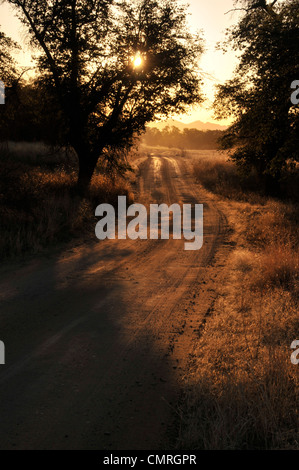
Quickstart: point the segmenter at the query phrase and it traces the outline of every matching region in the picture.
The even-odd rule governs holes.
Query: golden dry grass
[[[186,378],[186,388],[180,409],[181,421],[180,434],[176,445],[180,449],[299,449],[299,366],[292,364],[290,359],[292,351],[290,347],[293,340],[299,339],[298,288],[299,259],[298,250],[298,207],[293,203],[273,200],[262,195],[260,200],[244,187],[235,191],[233,198],[227,198],[227,179],[223,187],[219,186],[219,172],[215,170],[215,162],[211,161],[212,170],[202,178],[194,171],[202,186],[207,188],[206,180],[210,189],[217,188],[207,194],[215,199],[225,212],[234,231],[233,238],[237,246],[231,252],[223,274],[223,284],[219,289],[219,295],[198,341],[190,373]],[[197,168],[208,168],[208,158],[203,165],[196,163]],[[227,174],[232,172],[231,163]]]
[[[130,201],[133,197],[129,184],[121,178],[112,179],[105,175],[96,175],[93,179],[88,197],[82,200],[76,194],[74,190],[76,182],[76,172],[59,168],[50,168],[46,166],[33,166],[11,159],[2,162],[0,201],[0,215],[2,228],[0,243],[0,258],[4,258],[21,255],[28,252],[35,253],[46,247],[75,238],[94,234],[94,228],[96,221],[94,215],[95,207],[103,202],[116,203],[118,195],[126,195]]]
[[[229,159],[227,152],[205,151],[207,152],[193,152],[195,160],[194,167],[194,175],[197,181],[201,184],[208,190],[230,200],[240,201],[261,204],[267,200],[256,173],[253,171],[242,174],[238,173],[236,165]],[[286,198],[298,201],[299,197],[299,173],[298,167],[285,172],[282,177],[281,186],[282,195]]]
[[[251,282],[251,286],[256,287],[260,289],[280,287],[288,291],[292,292],[295,297],[299,294],[299,254],[296,252],[289,246],[272,245],[272,246],[266,248],[259,256],[259,265],[256,271],[256,276]]]

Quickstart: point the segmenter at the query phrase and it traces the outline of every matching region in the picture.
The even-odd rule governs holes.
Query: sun
[[[142,65],[143,61],[141,57],[139,51],[135,56],[131,58],[134,68],[138,68]]]
[[[140,67],[142,63],[142,60],[140,56],[138,58],[137,56],[134,60],[134,66],[136,67]]]

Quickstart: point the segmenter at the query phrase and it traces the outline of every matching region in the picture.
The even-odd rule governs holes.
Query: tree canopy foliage
[[[189,33],[186,20],[186,9],[175,0],[139,0],[118,2],[111,0],[6,0],[16,7],[20,19],[26,26],[33,46],[38,47],[39,84],[55,102],[50,108],[55,110],[63,130],[58,137],[75,149],[79,160],[79,184],[83,189],[88,186],[98,159],[105,151],[111,159],[111,148],[125,149],[133,143],[134,136],[141,133],[148,122],[172,112],[182,112],[192,103],[201,101],[200,87],[201,83],[198,66],[198,59],[202,51],[202,43],[200,38]]]
[[[17,66],[13,57],[13,53],[18,49],[18,45],[8,37],[0,30],[0,80],[5,83],[6,86],[11,86],[17,78],[18,73]]]
[[[228,41],[236,51],[240,52],[240,59],[233,78],[219,88],[215,103],[217,117],[234,116],[235,122],[226,132],[222,140],[223,147],[232,150],[232,157],[245,171],[253,167],[262,178],[269,190],[275,190],[283,169],[289,164],[299,160],[299,109],[291,101],[291,83],[299,77],[299,0],[274,1],[268,2],[264,0],[244,0],[236,2],[238,7],[244,12],[238,24],[231,29],[228,36]]]
[[[1,99],[5,99],[6,106],[0,106],[0,141],[6,139],[9,135],[10,131],[14,126],[14,119],[16,116],[16,112],[19,103],[18,92],[21,83],[22,71],[14,58],[14,54],[18,51],[19,47],[17,43],[0,31],[0,80],[5,88],[0,90],[1,95]]]

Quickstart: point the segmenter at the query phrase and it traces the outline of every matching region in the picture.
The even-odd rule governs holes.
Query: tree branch
[[[260,8],[267,12],[267,13],[273,17],[278,17],[277,13],[274,12],[273,8],[275,4],[276,4],[278,0],[273,0],[271,4],[267,4],[265,0],[260,0],[247,8],[237,8],[231,9],[225,13],[225,15],[231,12],[238,11],[244,11],[248,12],[255,9]]]
[[[61,91],[61,85],[59,76],[55,62],[44,40],[43,34],[38,31],[36,26],[31,17],[30,14],[26,8],[26,2],[15,1],[15,5],[16,3],[22,10],[26,19],[31,27],[36,39],[37,40],[44,51],[47,57],[50,67],[55,83],[58,92],[60,93]]]

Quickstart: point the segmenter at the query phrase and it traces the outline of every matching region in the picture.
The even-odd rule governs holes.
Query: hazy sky
[[[233,53],[224,54],[219,51],[215,51],[216,42],[223,40],[225,29],[236,22],[238,17],[237,12],[224,14],[234,7],[233,0],[191,0],[187,1],[179,0],[183,3],[189,3],[190,18],[189,19],[191,28],[195,30],[203,30],[206,51],[201,60],[200,64],[201,68],[205,74],[209,74],[212,78],[205,77],[204,91],[208,99],[207,102],[197,109],[193,109],[188,115],[180,116],[179,119],[185,122],[190,122],[195,120],[210,121],[213,119],[213,113],[208,108],[213,100],[215,83],[221,83],[230,77],[236,61]],[[24,32],[18,20],[14,16],[13,11],[8,5],[0,5],[0,24],[3,31],[21,44],[23,44]],[[30,56],[29,52],[24,46],[24,52],[19,55],[19,59],[22,64],[27,64]]]
[[[235,53],[232,52],[225,54],[221,51],[215,50],[216,44],[224,39],[226,28],[236,23],[238,19],[238,12],[226,13],[234,7],[234,0],[189,0],[190,22],[192,28],[203,30],[203,34],[206,52],[202,57],[199,65],[205,74],[209,74],[212,78],[204,77],[204,92],[208,99],[199,109],[193,110],[190,116],[183,116],[184,123],[199,119],[203,121],[212,120],[213,112],[208,109],[213,101],[215,84],[221,83],[230,78],[236,63]]]

